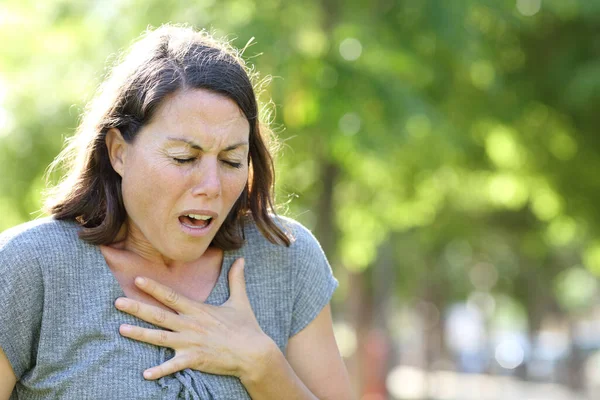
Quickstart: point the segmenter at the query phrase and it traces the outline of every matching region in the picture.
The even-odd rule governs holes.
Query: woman
[[[272,215],[273,164],[259,122],[256,98],[246,68],[235,51],[204,33],[185,28],[163,27],[145,35],[113,71],[90,106],[76,136],[58,161],[68,161],[71,170],[49,200],[50,217],[9,229],[0,238],[0,399],[78,398],[103,399],[347,399],[351,397],[346,373],[333,336],[329,301],[337,283],[315,238],[297,222]]]

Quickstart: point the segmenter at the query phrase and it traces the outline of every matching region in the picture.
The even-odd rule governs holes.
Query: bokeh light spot
[[[14,122],[11,116],[6,109],[1,106],[0,107],[0,138],[8,136],[12,130],[14,126]]]
[[[315,29],[306,30],[301,30],[296,37],[296,46],[300,52],[308,56],[313,57],[318,57],[322,55],[326,50],[328,46],[327,37],[321,30]]]
[[[516,176],[508,174],[496,174],[489,180],[488,191],[492,203],[514,210],[522,208],[526,203],[528,196],[528,191],[524,182]]]
[[[517,10],[524,16],[532,16],[536,14],[541,10],[542,0],[517,0],[516,5]]]
[[[585,251],[583,256],[584,260],[585,267],[597,276],[600,276],[600,243],[595,243],[588,247]]]
[[[334,334],[339,347],[340,353],[343,357],[347,358],[353,355],[356,350],[357,346],[357,339],[355,330],[348,324],[344,322],[337,322],[333,324]]]
[[[555,283],[555,290],[557,298],[560,303],[565,309],[573,311],[584,308],[592,304],[595,297],[598,291],[598,284],[596,278],[587,270],[579,266],[568,269],[560,273],[557,277]]]
[[[522,150],[514,138],[519,135],[516,131],[510,128],[500,125],[492,129],[486,139],[485,145],[485,149],[488,156],[498,167],[505,168],[518,168],[522,166],[525,158]]]
[[[346,113],[340,118],[338,126],[344,135],[350,136],[354,135],[359,132],[361,125],[361,120],[359,116],[355,113]]]
[[[495,358],[500,366],[506,369],[514,369],[523,363],[525,354],[523,349],[521,345],[517,340],[513,339],[506,339],[501,342],[497,345],[495,352]]]
[[[360,41],[354,38],[347,38],[341,42],[339,47],[339,51],[341,55],[345,60],[350,61],[355,61],[361,56],[362,52],[362,45]]]
[[[473,267],[469,273],[469,277],[471,282],[475,288],[479,290],[488,291],[493,288],[496,284],[498,280],[498,272],[493,264],[484,262],[479,262]]]
[[[556,217],[560,213],[562,206],[561,199],[557,193],[547,187],[536,191],[532,194],[532,209],[535,215],[541,220],[548,221]]]
[[[564,216],[559,216],[552,220],[549,225],[546,231],[546,238],[552,245],[557,246],[563,246],[568,244],[575,238],[577,231],[577,224],[572,218]]]

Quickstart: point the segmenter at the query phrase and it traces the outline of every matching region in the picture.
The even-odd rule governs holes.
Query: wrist
[[[276,367],[279,357],[284,357],[277,345],[271,338],[266,335],[259,343],[255,343],[254,350],[241,369],[239,377],[244,385],[255,385],[260,384],[268,374],[268,372],[271,368]]]

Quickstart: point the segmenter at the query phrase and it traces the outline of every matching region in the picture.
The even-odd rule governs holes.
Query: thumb
[[[230,299],[236,301],[242,300],[247,303],[248,302],[246,290],[246,285],[244,273],[244,269],[245,261],[243,258],[240,258],[235,261],[230,269],[229,273]]]

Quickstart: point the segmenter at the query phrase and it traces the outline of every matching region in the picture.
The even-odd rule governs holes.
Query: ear
[[[105,141],[107,148],[111,164],[114,170],[123,178],[124,165],[126,159],[128,144],[123,138],[120,132],[117,128],[110,128],[106,134]]]

